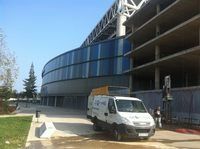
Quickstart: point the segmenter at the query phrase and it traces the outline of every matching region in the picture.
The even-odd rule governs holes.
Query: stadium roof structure
[[[116,37],[117,27],[117,19],[119,15],[125,16],[127,18],[131,17],[131,16],[145,4],[151,0],[116,0],[106,13],[98,23],[89,35],[82,44],[81,47],[87,46],[93,43],[108,39],[110,39]]]

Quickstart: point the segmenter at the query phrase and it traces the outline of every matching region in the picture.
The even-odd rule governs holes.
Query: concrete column
[[[157,4],[156,6],[156,10],[157,14],[160,13],[161,9],[160,11],[160,4]]]
[[[200,44],[200,24],[199,26],[199,46]]]
[[[160,70],[159,66],[156,66],[155,69],[155,89],[160,89]],[[155,51],[155,60],[161,59],[160,58],[160,47],[157,45],[156,44]]]
[[[54,107],[56,107],[57,101],[57,96],[55,96]]]
[[[200,2],[198,3],[199,5],[199,13],[200,11]]]
[[[117,20],[117,27],[116,36],[119,37],[120,36],[124,36],[126,33],[126,27],[122,24],[126,21],[127,17],[126,16],[119,14],[118,13]]]
[[[160,27],[157,23],[156,28],[156,37],[160,35]]]
[[[188,87],[188,73],[186,73],[185,78],[185,87]]]
[[[155,60],[161,59],[160,58],[160,48],[157,44],[155,47]]]
[[[200,55],[199,57],[197,66],[198,68],[198,79],[197,77],[198,81],[198,85],[200,85]]]
[[[155,68],[155,89],[160,89],[160,69],[157,65]]]
[[[47,106],[49,106],[49,97],[47,97]]]
[[[133,77],[131,73],[129,75],[129,88],[132,93],[133,90],[133,78],[131,77]],[[134,60],[130,59],[130,69],[134,68],[133,67],[133,61]]]
[[[198,64],[198,85],[200,85],[200,59],[199,57]],[[200,45],[200,24],[199,26],[199,47]],[[200,2],[199,4],[199,11],[200,9]]]
[[[135,32],[136,30],[135,25],[133,25],[132,28],[132,32]]]
[[[132,79],[133,81],[132,77],[132,74],[130,74],[129,77],[129,88],[131,93],[132,91],[132,84],[133,86]]]

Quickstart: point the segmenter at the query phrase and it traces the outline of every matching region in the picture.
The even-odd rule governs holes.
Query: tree
[[[12,90],[12,87],[14,82],[17,78],[18,72],[18,68],[16,64],[16,60],[14,54],[12,54],[9,50],[6,45],[5,38],[5,37],[1,29],[0,30],[0,86],[3,87],[7,87],[7,88]]]
[[[25,88],[24,87],[25,91],[25,95],[29,98],[32,98],[36,96],[37,94],[36,84],[35,86],[36,82],[36,77],[34,71],[34,66],[32,62],[31,67],[29,73],[29,78],[24,80],[24,84]]]
[[[16,78],[17,80],[18,69],[15,58],[14,54],[10,53],[10,52],[6,45],[5,38],[5,37],[0,27],[0,103],[1,102],[2,102],[1,100],[4,99],[4,103],[0,105],[2,106],[3,105],[3,110],[7,113],[8,111],[8,100],[12,95],[12,87],[15,80]]]

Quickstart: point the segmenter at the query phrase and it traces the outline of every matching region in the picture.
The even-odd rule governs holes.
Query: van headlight
[[[155,121],[154,120],[150,122],[152,123],[149,125],[154,126],[155,126]]]
[[[133,125],[131,121],[128,119],[123,117],[122,119],[122,123],[125,124],[129,125]]]

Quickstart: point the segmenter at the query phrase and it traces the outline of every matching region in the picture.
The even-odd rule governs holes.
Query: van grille
[[[139,126],[139,127],[142,126],[146,126],[144,127],[149,126],[150,126],[150,122],[143,122],[145,123],[137,122],[133,122],[133,123],[136,127]]]

